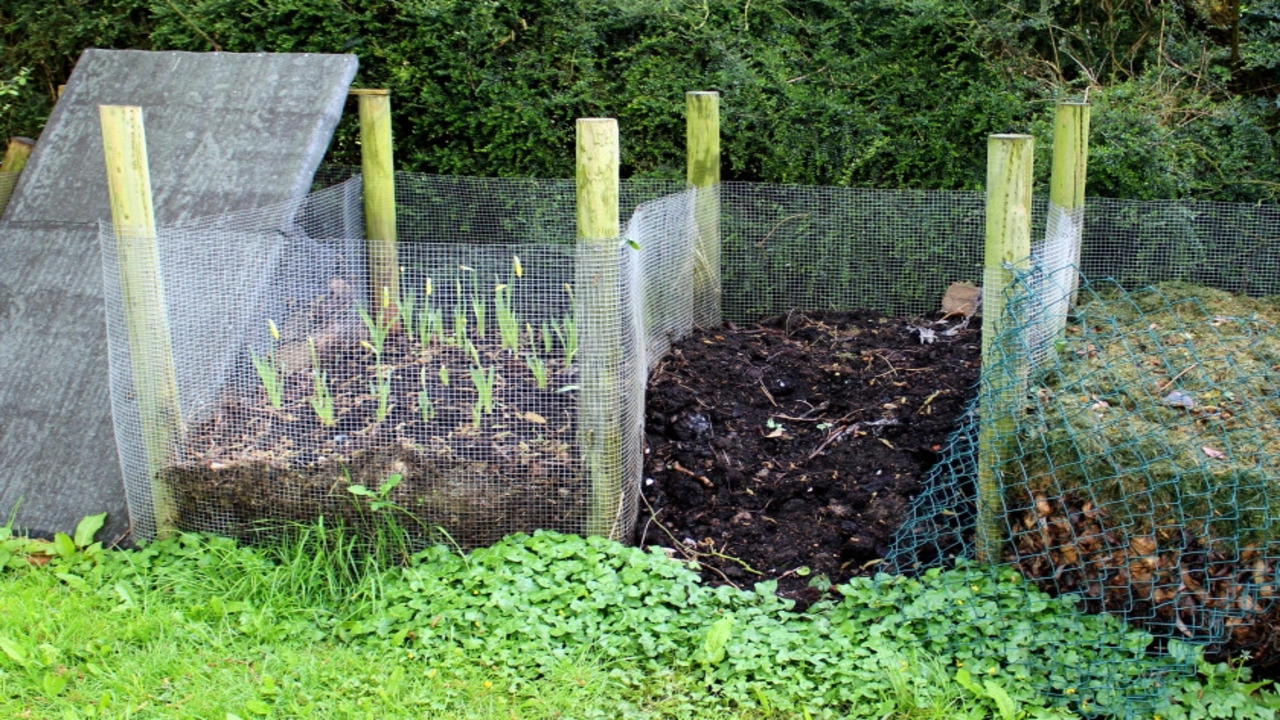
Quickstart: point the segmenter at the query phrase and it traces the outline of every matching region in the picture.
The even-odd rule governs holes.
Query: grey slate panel
[[[246,54],[88,50],[81,56],[0,221],[0,514],[21,503],[16,524],[39,536],[72,529],[82,516],[109,511],[106,539],[126,536],[129,525],[110,412],[98,221],[110,218],[97,105],[140,105],[143,109],[157,221],[161,224],[256,208],[305,196],[339,119],[358,60],[352,55]]]

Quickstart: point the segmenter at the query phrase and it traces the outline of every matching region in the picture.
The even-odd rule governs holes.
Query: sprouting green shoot
[[[448,388],[449,384],[449,374],[447,366],[442,361],[438,375],[442,385]]]
[[[365,308],[357,308],[357,313],[368,331],[370,342],[376,354],[381,355],[386,339],[395,321],[395,314],[389,311],[391,303],[389,289],[383,287],[383,306],[375,320]]]
[[[501,345],[513,353],[517,353],[519,348],[519,323],[512,306],[511,286],[506,284],[500,284],[495,287],[494,297],[495,315],[499,330]]]
[[[283,403],[283,385],[281,381],[280,372],[274,346],[280,337],[278,328],[272,320],[268,319],[268,326],[272,339],[272,347],[265,356],[259,356],[251,350],[251,360],[264,387],[271,405],[276,408],[281,408]]]
[[[526,358],[526,364],[536,380],[537,386],[541,389],[546,389],[547,385],[547,372],[546,365],[536,353],[530,352]]]
[[[317,350],[313,339],[308,337],[307,342],[312,360],[314,395],[308,398],[308,400],[320,421],[324,426],[333,426],[336,422],[334,403],[328,388],[326,375],[321,368]]]
[[[563,319],[562,325],[553,326],[556,334],[560,340],[564,353],[564,361],[566,366],[571,364],[578,350],[578,329],[576,323],[576,319],[572,313],[567,313]]]
[[[544,351],[544,354],[549,355],[551,354],[553,346],[553,333],[545,320],[541,326],[541,334]]]
[[[363,485],[355,484],[348,486],[348,491],[354,496],[368,498],[370,511],[379,512],[388,509],[393,509],[397,507],[394,502],[390,500],[390,494],[403,480],[403,475],[399,473],[394,473],[381,483],[377,491],[372,491]]]
[[[475,320],[475,331],[478,338],[482,338],[486,331],[486,307],[485,302],[473,293],[471,303]]]
[[[566,282],[563,286],[569,298],[569,309],[563,319],[563,330],[559,327],[555,328],[564,350],[564,361],[566,366],[571,364],[578,350],[578,330],[575,313],[576,305],[576,300],[572,286]]]
[[[375,370],[375,380],[370,385],[370,391],[377,400],[376,421],[381,422],[385,420],[392,406],[390,402],[391,382],[393,371],[391,367],[378,364]]]
[[[432,338],[438,337],[443,338],[443,317],[442,310],[438,308],[432,308],[428,306],[424,309],[418,325],[420,343],[425,348],[429,346]]]
[[[453,320],[454,329],[452,338],[450,344],[461,347],[466,339],[467,316],[465,312],[455,309]]]
[[[402,296],[397,309],[397,313],[404,323],[404,328],[407,338],[415,338],[418,334],[417,324],[419,320],[418,307],[418,300],[416,294],[412,289],[408,289]]]
[[[469,274],[470,284],[469,300],[475,320],[475,331],[478,338],[483,337],[486,331],[486,302],[477,291],[477,274],[474,268],[464,265],[459,265],[459,269]],[[461,283],[458,284],[459,297],[461,298]]]
[[[418,394],[418,405],[421,416],[424,423],[430,423],[435,419],[436,413],[434,406],[430,398],[427,379],[427,367],[424,365],[420,370],[420,390]]]
[[[478,367],[482,365],[478,349],[475,344],[468,339],[464,339],[464,348],[471,358],[474,365]]]
[[[495,379],[495,368],[491,366],[487,369],[480,367],[474,367],[470,369],[470,376],[478,394],[477,405],[482,408],[485,413],[493,413],[493,394]]]
[[[421,304],[421,314],[416,324],[420,343],[424,350],[429,347],[432,337],[442,337],[443,333],[442,310],[434,307],[431,301],[433,290],[433,284],[431,278],[426,278],[424,285],[424,293]]]

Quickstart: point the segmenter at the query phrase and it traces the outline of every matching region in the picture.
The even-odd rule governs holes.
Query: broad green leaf
[[[21,645],[17,642],[8,637],[0,636],[0,650],[14,662],[19,665],[25,667],[30,663],[26,648]]]
[[[1016,720],[1016,707],[1014,702],[1005,689],[995,681],[990,679],[985,679],[983,685],[987,694],[995,703],[1000,713],[1002,720]]]
[[[114,608],[113,612],[129,609],[135,607],[136,603],[134,598],[131,592],[127,586],[121,582],[117,582],[113,587],[114,592],[121,600],[121,604]]]
[[[245,709],[251,714],[259,716],[266,716],[271,714],[271,705],[261,700],[254,700],[250,700],[245,703]]]
[[[67,560],[74,556],[76,547],[72,538],[64,533],[57,533],[54,538],[53,545],[56,552],[62,559]]]
[[[707,633],[703,648],[705,660],[708,664],[715,665],[719,664],[725,658],[725,648],[731,636],[734,619],[730,616],[726,616],[713,623]]]
[[[75,530],[74,537],[74,543],[76,547],[84,548],[92,544],[97,533],[103,526],[107,517],[107,513],[87,516],[80,521]]]
[[[66,689],[68,682],[68,675],[52,672],[44,674],[41,683],[41,687],[46,698],[52,698],[61,694]]]
[[[975,683],[974,683],[970,674],[966,669],[959,669],[956,673],[955,678],[957,683],[976,696],[981,697],[985,694],[982,689]]]
[[[403,475],[399,473],[393,473],[381,484],[378,490],[378,495],[385,498],[391,491],[401,483],[403,479]]]
[[[87,582],[79,576],[71,573],[60,572],[55,575],[69,586],[78,591],[86,591],[89,587]]]

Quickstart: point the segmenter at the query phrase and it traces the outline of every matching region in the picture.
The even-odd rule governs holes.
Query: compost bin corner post
[[[1087,102],[1071,101],[1061,101],[1056,106],[1054,120],[1052,165],[1049,196],[1051,207],[1055,207],[1067,217],[1076,218],[1082,211],[1085,199],[1091,106]],[[1079,281],[1079,269],[1081,257],[1081,245],[1077,237],[1072,249],[1071,264],[1071,302],[1074,303]]]
[[[695,212],[697,227],[697,239],[693,271],[694,325],[698,327],[712,327],[720,324],[722,316],[721,255],[719,186],[721,171],[719,103],[720,94],[711,90],[686,92],[687,156],[687,184],[697,190]]]
[[[156,536],[163,537],[176,529],[176,509],[169,489],[160,478],[160,473],[171,460],[180,427],[181,415],[160,263],[142,110],[139,106],[101,106],[99,110],[109,194],[119,267],[121,296],[150,485]]]
[[[385,324],[395,323],[400,307],[399,288],[399,263],[397,249],[397,229],[390,91],[385,89],[354,89],[350,92],[357,97],[361,144],[361,165],[366,238],[370,278],[371,308],[378,308],[379,322]]]
[[[1030,135],[991,135],[988,143],[981,374],[975,540],[977,560],[986,563],[998,563],[1000,547],[1003,541],[1004,513],[1002,473],[1003,457],[1015,427],[1015,413],[1025,394],[1025,347],[1011,337],[1006,310],[1006,295],[1019,269],[1025,269],[1030,253],[1034,141]]]
[[[611,118],[583,118],[576,122],[576,196],[577,246],[574,287],[575,309],[580,335],[578,357],[579,373],[578,440],[583,466],[590,483],[590,506],[585,533],[619,539],[624,468],[621,419],[622,319],[619,312],[621,296],[618,248],[620,235],[619,188],[620,148],[617,121]]]

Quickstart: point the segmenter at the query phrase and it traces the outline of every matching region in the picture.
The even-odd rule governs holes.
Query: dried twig
[[[850,434],[859,432],[864,428],[876,428],[896,425],[900,422],[895,418],[884,418],[875,421],[857,422],[841,427],[830,433],[826,439],[806,458],[805,462],[811,461],[825,450],[829,445],[840,441]]]

